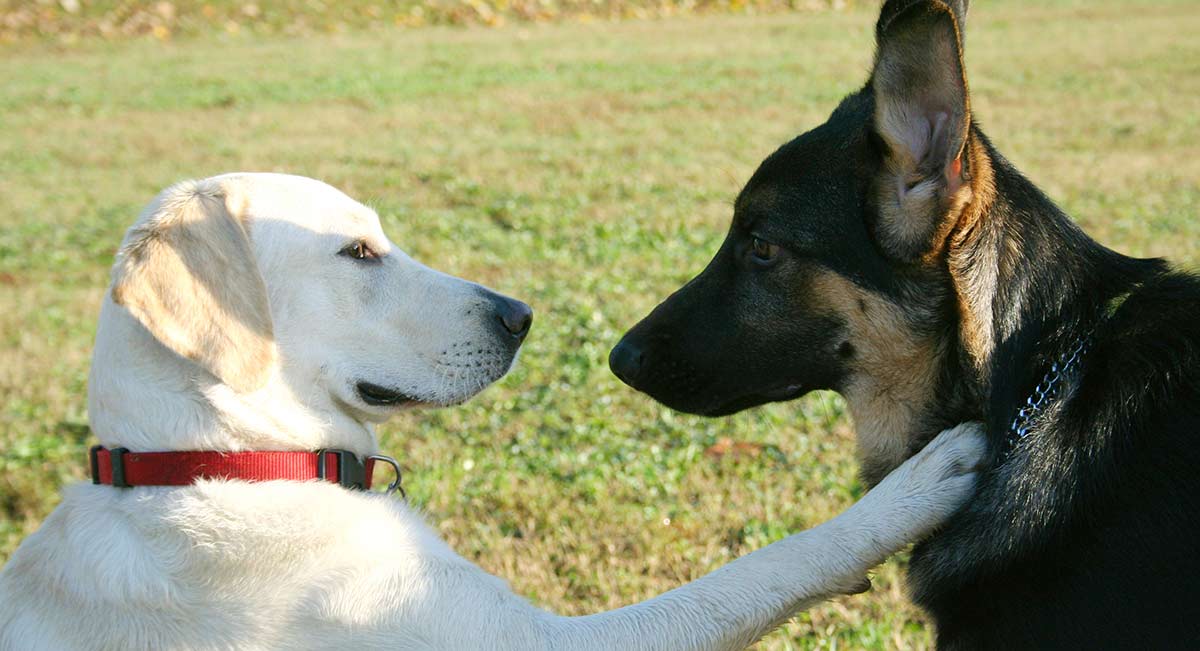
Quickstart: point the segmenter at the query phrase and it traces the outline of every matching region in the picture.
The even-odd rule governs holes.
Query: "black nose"
[[[639,344],[624,338],[610,351],[609,362],[610,368],[614,374],[624,382],[632,386],[641,370],[644,359],[644,352]]]
[[[496,297],[495,306],[497,318],[503,326],[506,331],[518,339],[522,339],[528,334],[533,318],[533,312],[530,306],[520,301],[505,297]]]

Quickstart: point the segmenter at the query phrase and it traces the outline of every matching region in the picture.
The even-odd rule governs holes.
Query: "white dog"
[[[66,489],[62,503],[12,557],[0,577],[0,649],[319,649],[332,648],[479,649],[738,649],[750,644],[807,604],[860,587],[867,571],[904,545],[928,533],[970,494],[983,443],[975,426],[962,426],[941,435],[838,518],[750,554],[690,584],[643,603],[587,617],[561,617],[542,611],[451,550],[410,506],[395,498],[320,481],[203,478],[177,485],[119,487],[134,471],[108,465],[134,454],[105,453],[98,459],[105,485],[81,484]],[[528,306],[415,263],[384,236],[375,213],[323,183],[290,175],[238,174],[179,184],[161,193],[126,234],[100,318],[89,389],[91,429],[108,450],[121,446],[134,451],[291,451],[311,469],[319,449],[340,448],[364,457],[378,452],[372,424],[412,405],[449,405],[465,401],[508,371],[530,323]]]

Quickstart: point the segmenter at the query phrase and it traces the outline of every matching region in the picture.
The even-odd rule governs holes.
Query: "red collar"
[[[351,451],[327,449],[312,452],[278,451],[230,452],[206,451],[166,452],[131,452],[125,448],[109,449],[95,445],[90,452],[92,483],[125,488],[137,486],[185,486],[201,479],[234,479],[246,481],[288,480],[293,481],[321,480],[358,490],[370,490],[376,462],[386,463],[394,469],[396,480],[388,486],[388,492],[399,491],[403,497],[400,468],[394,459],[380,455],[371,455],[361,462]]]

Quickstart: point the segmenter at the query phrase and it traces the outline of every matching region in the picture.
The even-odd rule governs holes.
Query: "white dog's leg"
[[[978,424],[964,424],[942,433],[923,450],[904,463],[846,512],[826,523],[753,552],[693,582],[647,601],[605,613],[580,617],[549,616],[539,624],[547,649],[640,651],[702,651],[743,649],[802,609],[824,598],[853,591],[870,569],[906,545],[923,537],[949,517],[974,491],[975,467],[984,452],[983,427]],[[499,630],[493,638],[480,631],[479,648],[509,648],[507,636]]]

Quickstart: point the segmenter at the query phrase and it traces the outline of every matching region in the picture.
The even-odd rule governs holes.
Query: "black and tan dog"
[[[1127,258],[1093,241],[995,150],[973,120],[962,55],[966,2],[887,1],[878,20],[875,68],[864,88],[844,99],[826,123],[786,144],[765,160],[739,195],[729,235],[707,268],[631,330],[611,353],[610,366],[625,382],[678,410],[716,416],[826,388],[843,393],[856,421],[860,462],[865,480],[873,484],[947,425],[980,418],[988,424],[992,460],[974,500],[913,554],[909,581],[915,600],[933,615],[941,649],[1200,648],[1200,280],[1171,270],[1162,261]]]

